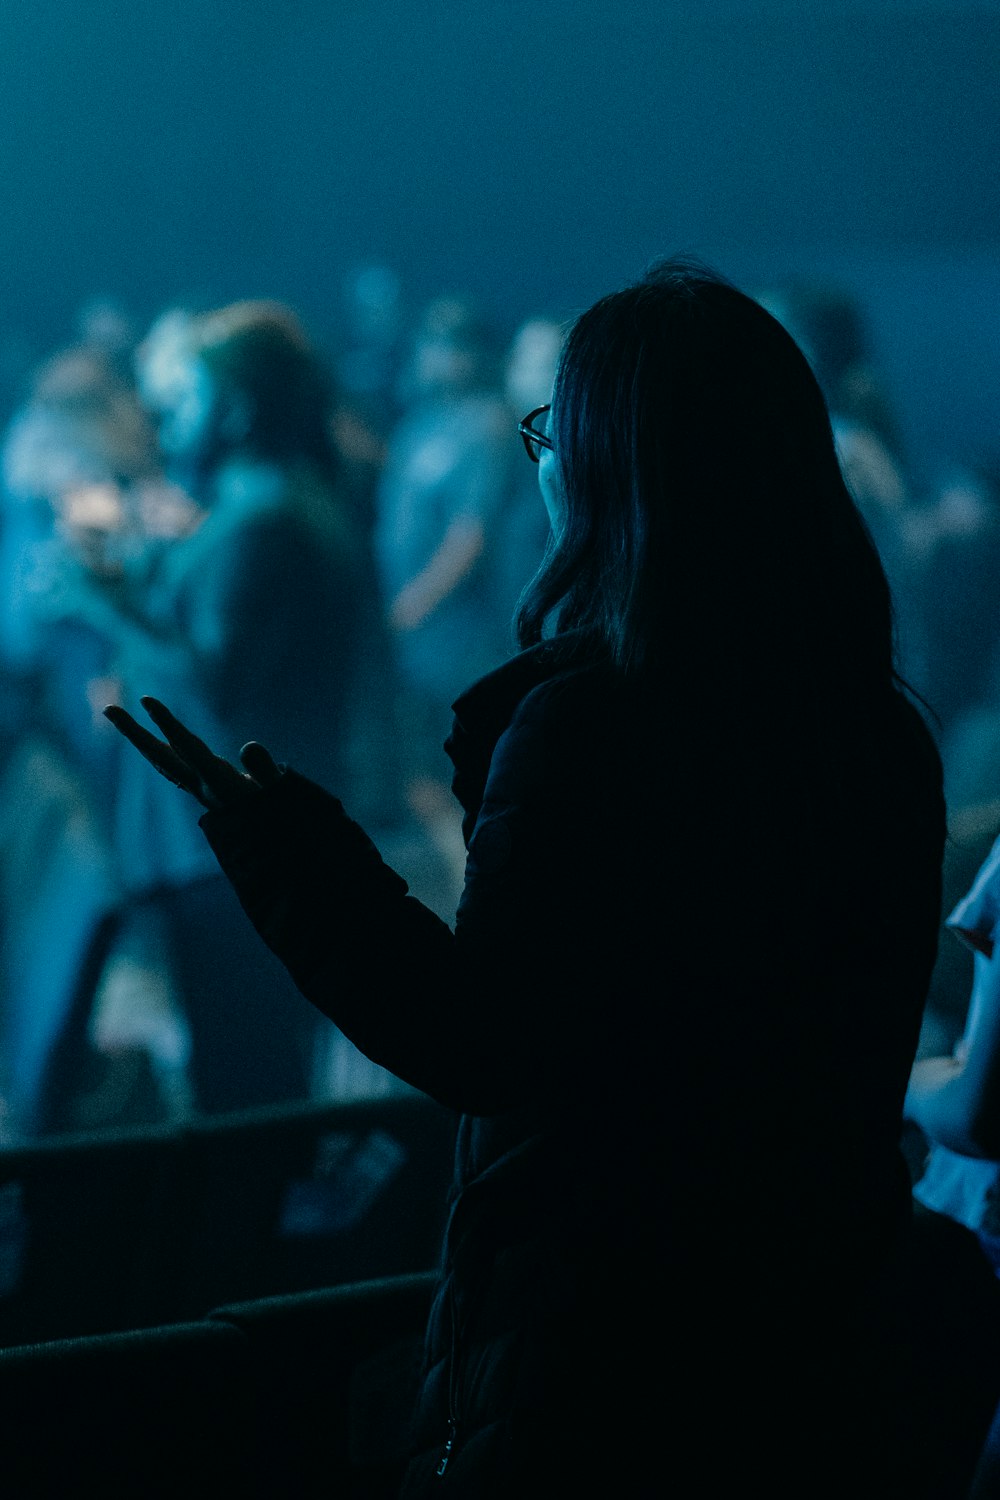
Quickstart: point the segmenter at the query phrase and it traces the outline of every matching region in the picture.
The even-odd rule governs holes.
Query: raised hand
[[[141,725],[124,708],[110,704],[102,711],[109,721],[162,776],[194,797],[207,809],[222,807],[253,794],[280,776],[280,770],[265,747],[256,742],[250,742],[240,751],[243,772],[215,753],[157,699],[145,695],[139,702],[164,737],[163,741]]]

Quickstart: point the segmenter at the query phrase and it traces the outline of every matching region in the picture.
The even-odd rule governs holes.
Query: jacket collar
[[[519,702],[535,687],[560,672],[597,659],[597,653],[590,638],[582,631],[573,631],[552,639],[543,641],[519,653],[469,687],[452,705],[456,723],[465,734],[495,741],[507,726]]]
[[[455,768],[452,790],[466,813],[465,830],[467,835],[481,803],[493,751],[498,740],[510,723],[517,706],[532,689],[559,673],[596,660],[597,654],[591,638],[581,631],[574,631],[540,643],[519,653],[472,685],[453,704],[453,726],[444,747]]]

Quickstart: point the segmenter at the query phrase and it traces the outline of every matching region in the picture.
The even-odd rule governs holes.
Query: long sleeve
[[[204,815],[201,826],[259,935],[285,964],[300,990],[373,1060],[447,1104],[471,1113],[491,1113],[527,1100],[543,1084],[558,1087],[560,1073],[571,1078],[580,1058],[574,1043],[588,1001],[580,986],[589,974],[592,993],[605,994],[598,967],[609,916],[598,907],[609,900],[594,871],[612,867],[599,813],[579,817],[579,784],[595,770],[591,749],[567,763],[563,735],[552,733],[551,715],[536,708],[517,715],[494,749],[482,803],[470,831],[466,881],[453,930],[415,898],[336,798],[291,770],[252,802]]]

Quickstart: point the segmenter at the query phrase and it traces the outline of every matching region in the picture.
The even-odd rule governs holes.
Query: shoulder
[[[628,726],[633,705],[629,687],[606,666],[570,668],[533,687],[520,699],[495,747],[491,777],[494,783],[516,768],[522,784],[535,787],[542,795],[559,797],[601,784],[606,794],[610,779],[617,779],[622,757],[636,741]]]
[[[603,717],[612,709],[621,708],[630,696],[626,681],[603,662],[569,666],[556,671],[554,675],[530,689],[519,702],[512,717],[512,724],[529,725],[548,728],[556,732]]]
[[[217,503],[211,517],[217,517],[220,532],[226,531],[249,542],[271,542],[276,538],[336,533],[341,517],[346,518],[347,511],[342,494],[314,466],[303,464],[286,467],[274,464],[246,464],[233,467],[220,478]]]

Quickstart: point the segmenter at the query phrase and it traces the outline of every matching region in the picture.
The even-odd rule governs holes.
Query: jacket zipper
[[[454,1444],[457,1431],[457,1419],[450,1415],[448,1423],[449,1435],[435,1472],[436,1477],[441,1478],[446,1471]]]
[[[458,1384],[457,1373],[458,1340],[457,1327],[457,1312],[455,1300],[453,1279],[448,1284],[448,1303],[451,1321],[450,1340],[450,1362],[448,1384],[448,1402],[449,1406],[448,1429],[448,1436],[435,1471],[435,1476],[440,1479],[444,1475],[454,1448],[458,1430],[457,1397]]]

